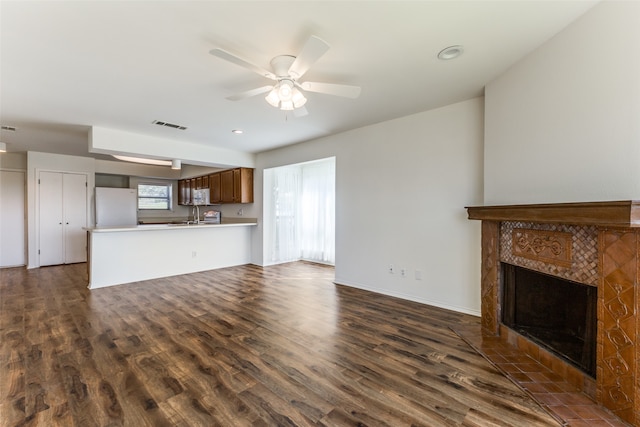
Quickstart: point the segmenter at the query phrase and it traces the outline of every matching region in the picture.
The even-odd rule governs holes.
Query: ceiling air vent
[[[155,120],[151,123],[161,126],[163,126],[181,130],[185,130],[188,128],[187,127],[171,123],[162,121]]]

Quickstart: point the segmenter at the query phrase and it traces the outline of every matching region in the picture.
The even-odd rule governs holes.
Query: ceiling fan
[[[227,97],[228,100],[236,101],[269,92],[265,99],[272,106],[288,111],[295,110],[296,115],[306,115],[307,111],[304,106],[307,100],[303,92],[313,92],[338,96],[355,99],[360,95],[361,88],[357,86],[315,82],[302,82],[298,81],[309,69],[331,46],[317,36],[311,36],[307,41],[298,56],[284,55],[277,56],[272,59],[270,64],[273,71],[266,70],[222,49],[217,48],[210,51],[212,55],[248,69],[264,77],[274,80],[276,84],[263,86]]]

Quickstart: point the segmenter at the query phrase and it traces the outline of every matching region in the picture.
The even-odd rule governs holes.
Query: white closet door
[[[39,244],[40,266],[53,265],[64,263],[64,251],[63,204],[63,174],[58,172],[40,172],[39,177]]]
[[[87,176],[84,174],[77,174],[65,173],[63,176],[63,194],[64,234],[65,263],[69,263],[86,262],[87,258],[86,241],[87,241],[86,232],[82,228],[87,226]]]
[[[21,171],[5,171],[0,171],[0,267],[22,266],[26,264],[25,245],[25,173]]]

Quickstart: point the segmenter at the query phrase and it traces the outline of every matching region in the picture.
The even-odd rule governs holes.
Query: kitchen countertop
[[[131,226],[96,227],[84,227],[83,229],[90,232],[124,232],[145,231],[177,229],[210,228],[238,227],[247,226],[253,226],[257,225],[257,220],[239,222],[229,221],[224,221],[221,223],[210,223],[202,222],[198,224],[175,223],[153,224],[143,224]]]

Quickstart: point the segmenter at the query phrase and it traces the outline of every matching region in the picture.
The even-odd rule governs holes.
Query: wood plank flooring
[[[242,266],[88,291],[85,264],[49,267],[31,270],[16,268],[0,270],[0,425],[5,426],[455,426],[559,426],[558,422],[451,331],[452,327],[477,324],[478,318],[333,284],[334,271],[329,267],[303,262],[271,267]]]

